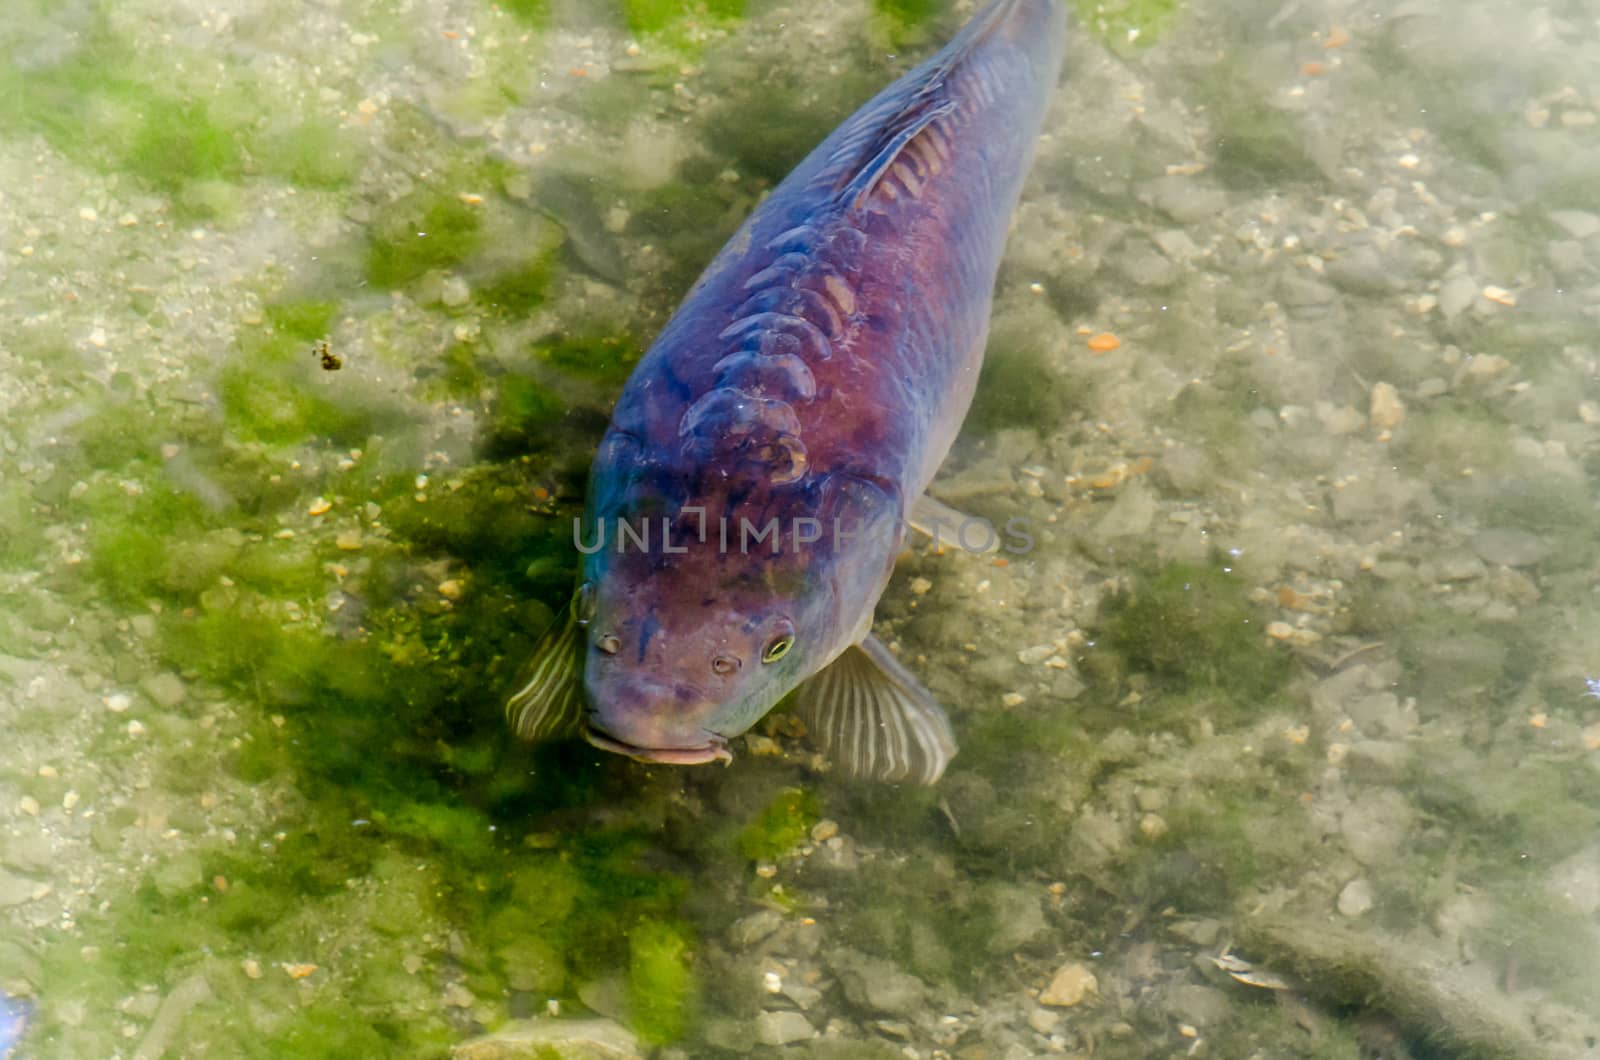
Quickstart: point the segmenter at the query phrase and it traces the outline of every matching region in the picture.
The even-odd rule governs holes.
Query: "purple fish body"
[[[933,782],[956,749],[943,713],[927,692],[870,634],[871,617],[917,504],[960,429],[980,371],[994,283],[1005,238],[1065,43],[1060,0],[992,0],[948,46],[877,95],[815,149],[764,201],[702,275],[627,382],[593,464],[580,547],[586,553],[571,615],[536,648],[532,678],[507,707],[518,732],[533,739],[578,730],[598,746],[652,761],[691,763],[727,758],[726,740],[752,726],[790,691],[808,728],[847,773]]]
[[[7,1060],[12,1057],[26,1030],[31,1009],[30,1003],[23,999],[10,997],[0,989],[0,1060]]]

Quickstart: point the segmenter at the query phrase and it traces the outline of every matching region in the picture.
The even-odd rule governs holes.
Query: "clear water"
[[[518,659],[570,586],[569,520],[610,400],[690,280],[774,181],[855,105],[948,35],[972,4],[630,1],[10,2],[0,36],[0,1046],[34,1058],[440,1056],[482,1034],[561,1034],[657,1057],[1587,1057],[1600,1037],[1600,618],[1595,569],[1600,273],[1600,10],[1591,3],[1108,2],[1081,20],[999,284],[989,367],[968,426],[935,491],[952,506],[1037,528],[1029,557],[907,554],[877,626],[949,706],[964,750],[933,790],[858,787],[830,776],[782,724],[737,745],[732,768],[648,768],[580,746],[515,747],[499,716]]]

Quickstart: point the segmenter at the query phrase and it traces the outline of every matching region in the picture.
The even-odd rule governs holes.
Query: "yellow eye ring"
[[[780,636],[772,641],[763,652],[762,660],[764,664],[773,663],[783,658],[792,647],[795,641],[795,634],[789,633]]]

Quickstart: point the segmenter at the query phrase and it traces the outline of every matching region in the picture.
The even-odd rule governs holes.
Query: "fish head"
[[[731,758],[726,741],[750,728],[813,669],[817,646],[836,640],[827,592],[803,592],[803,579],[781,562],[736,563],[705,549],[670,564],[620,561],[607,564],[600,578],[580,586],[578,608],[584,631],[585,736],[596,746],[645,760],[687,765]]]

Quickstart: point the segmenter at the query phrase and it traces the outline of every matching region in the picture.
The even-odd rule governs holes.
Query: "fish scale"
[[[698,279],[626,384],[591,470],[584,522],[585,554],[573,608],[535,647],[528,681],[507,706],[515,729],[530,737],[579,732],[598,746],[650,761],[686,764],[728,758],[727,740],[746,730],[785,696],[844,772],[887,779],[936,780],[956,748],[948,723],[933,697],[870,633],[872,612],[931,480],[960,428],[981,367],[994,281],[1008,226],[1064,48],[1065,18],[1060,0],[993,0],[943,49],[871,99],[801,162],[746,221]],[[557,686],[561,680],[583,684],[581,697]]]

